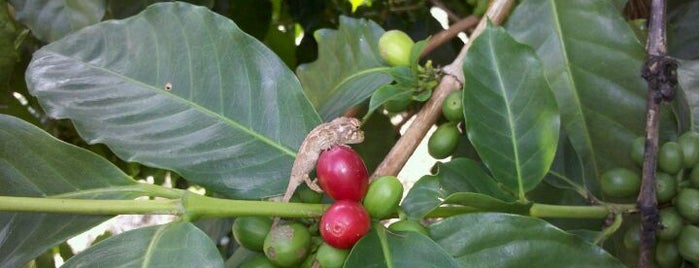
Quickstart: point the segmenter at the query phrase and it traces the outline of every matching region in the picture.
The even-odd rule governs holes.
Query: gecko
[[[315,182],[310,179],[309,174],[315,167],[318,159],[322,151],[329,149],[334,146],[342,144],[355,144],[363,142],[364,138],[364,134],[360,129],[361,122],[358,119],[349,117],[339,117],[329,122],[321,124],[311,130],[304,140],[299,149],[292,167],[289,183],[283,197],[282,202],[288,202],[298,186],[305,182],[311,189],[317,192],[322,192],[322,190]]]

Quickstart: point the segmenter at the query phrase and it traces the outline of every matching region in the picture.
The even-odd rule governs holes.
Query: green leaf
[[[422,267],[460,267],[458,263],[433,241],[427,237],[416,232],[407,232],[399,234],[392,233],[379,224],[375,224],[371,231],[362,238],[353,248],[345,263],[344,267]]]
[[[624,267],[624,265],[601,248],[587,242],[575,235],[567,233],[555,227],[540,219],[516,215],[497,213],[476,213],[451,217],[430,226],[430,236],[464,267]]]
[[[131,199],[144,194],[138,188],[136,183],[108,161],[87,150],[57,140],[33,125],[14,117],[0,114],[0,196],[23,196],[44,197],[59,196],[77,198],[104,199]],[[0,213],[0,267],[20,267],[50,248],[108,219],[110,217],[36,213]]]
[[[566,1],[544,0],[526,0],[516,7],[505,26],[515,39],[534,48],[541,60],[549,83],[554,92],[561,115],[561,123],[581,163],[583,184],[593,191],[597,191],[597,177],[608,168],[623,166],[630,168],[634,165],[628,156],[633,139],[643,133],[645,116],[645,98],[646,86],[640,75],[644,57],[643,48],[622,16],[609,0],[574,0]],[[664,118],[660,122],[672,122],[671,117]],[[669,116],[664,111],[661,116]]]
[[[63,267],[202,267],[223,267],[223,261],[217,249],[207,235],[192,224],[187,222],[177,222],[165,225],[147,227],[129,231],[109,238],[91,247],[66,261]]]
[[[436,175],[432,176],[424,176],[413,185],[401,205],[402,208],[411,218],[418,219],[422,218],[431,211],[448,201],[450,195],[464,192],[481,194],[477,198],[488,199],[483,202],[497,202],[491,200],[497,200],[507,204],[515,199],[512,195],[502,190],[492,177],[490,177],[478,163],[472,160],[464,158],[456,158],[451,161],[446,163],[438,163],[437,167],[438,171]]]
[[[541,181],[548,170],[554,158],[559,132],[559,115],[555,100],[544,75],[541,65],[535,53],[528,47],[513,40],[504,29],[489,24],[485,31],[474,41],[464,62],[465,88],[463,96],[467,130],[468,136],[482,160],[490,170],[496,180],[515,192],[522,201],[526,192],[534,188]]]
[[[699,32],[695,30],[699,22],[699,2],[695,1],[668,1],[667,26],[667,49],[669,54],[674,57],[685,59],[695,60],[699,59]]]
[[[378,40],[384,31],[381,27],[372,21],[341,16],[338,30],[322,29],[315,32],[314,36],[318,43],[318,58],[315,62],[301,65],[297,69],[297,73],[306,93],[324,120],[328,121],[339,116],[348,109],[360,103],[370,96],[377,88],[391,81],[391,77],[386,73],[388,68],[384,67],[378,52]]]
[[[163,3],[153,5],[140,14],[125,20],[105,22],[85,29],[37,51],[27,71],[27,82],[31,93],[37,97],[49,115],[55,118],[71,118],[83,138],[92,143],[105,143],[123,160],[173,170],[188,180],[231,198],[258,198],[280,194],[287,184],[295,153],[308,132],[321,121],[304,95],[298,81],[282,61],[261,43],[243,32],[231,21],[204,8],[184,3]]]
[[[679,86],[678,90],[681,90],[685,98],[682,99],[688,103],[687,105],[691,108],[691,112],[688,116],[692,124],[692,130],[699,131],[699,60],[687,61],[681,61],[677,72],[678,74],[678,80]]]
[[[410,90],[406,90],[403,88],[390,84],[385,84],[377,89],[371,96],[368,109],[367,116],[371,115],[375,111],[387,102],[393,100],[401,100],[410,99],[414,92]]]
[[[31,29],[34,36],[43,41],[48,42],[53,42],[65,36],[82,28],[100,22],[105,12],[106,0],[66,0],[62,1],[46,0],[10,0],[16,11],[16,16],[17,20],[26,25]]]

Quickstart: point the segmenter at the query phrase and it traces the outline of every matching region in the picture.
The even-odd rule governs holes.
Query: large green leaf
[[[307,132],[321,121],[304,95],[298,81],[290,70],[265,46],[239,29],[233,22],[204,8],[184,3],[154,4],[139,15],[120,21],[111,21],[92,26],[37,51],[27,71],[27,82],[31,93],[37,97],[51,117],[72,119],[81,136],[91,143],[101,142],[106,144],[122,159],[176,171],[185,178],[229,197],[240,198],[257,198],[280,194],[285,187],[295,155]]]
[[[632,167],[633,163],[628,156],[632,140],[643,133],[645,114],[645,84],[639,75],[644,56],[643,48],[628,25],[611,2],[606,0],[524,0],[513,12],[506,25],[513,37],[535,49],[543,64],[547,78],[556,97],[561,115],[561,123],[580,161],[582,184],[596,191],[598,175],[607,169],[620,166]]]
[[[476,213],[451,217],[430,226],[430,236],[460,263],[464,267],[624,267],[624,265],[601,248],[587,242],[577,236],[563,231],[540,219],[516,215],[497,213]]]
[[[214,244],[205,233],[198,229],[193,224],[186,222],[177,222],[165,225],[147,227],[129,231],[109,238],[68,259],[63,267],[223,267],[223,260]]]
[[[36,37],[41,40],[47,42],[51,42],[59,39],[70,33],[85,27],[100,22],[105,12],[106,0],[64,0],[60,1],[50,0],[10,0],[16,11],[16,16],[17,20],[28,26]]]
[[[382,226],[377,223],[372,230],[361,239],[353,248],[345,263],[344,267],[364,267],[368,268],[375,267],[394,267],[398,268],[421,267],[433,267],[437,268],[456,267],[460,267],[458,263],[433,241],[427,237],[416,232],[408,232],[397,234],[392,233]]]
[[[514,197],[501,189],[497,183],[484,170],[484,168],[474,161],[466,158],[456,158],[449,162],[438,164],[438,171],[436,175],[430,175],[424,176],[414,184],[401,204],[402,209],[412,218],[419,219],[424,217],[431,211],[445,203],[449,203],[452,196],[456,198],[453,202],[465,205],[469,205],[458,202],[458,196],[467,193],[469,197],[482,201],[487,205],[495,203],[504,204],[514,200]]]
[[[380,86],[391,81],[391,77],[386,73],[388,68],[382,68],[383,64],[378,52],[378,40],[384,31],[381,27],[372,21],[341,16],[338,30],[322,29],[315,32],[314,36],[318,43],[318,58],[315,62],[302,65],[297,68],[297,74],[304,88],[315,107],[326,121],[341,115],[348,109],[360,103],[370,96]]]
[[[485,31],[474,41],[465,60],[463,68],[465,77],[463,100],[464,111],[468,136],[482,160],[488,167],[496,180],[503,184],[523,199],[526,192],[534,188],[543,178],[548,171],[554,157],[559,133],[559,115],[555,100],[544,75],[541,65],[535,53],[528,47],[513,40],[503,28],[489,24]]]
[[[25,121],[6,115],[0,115],[0,196],[24,196],[47,197],[60,195],[64,197],[100,199],[130,199],[143,194],[136,183],[108,161],[88,151],[60,141]],[[0,213],[0,267],[20,267],[53,246],[108,219],[110,217],[36,213]]]

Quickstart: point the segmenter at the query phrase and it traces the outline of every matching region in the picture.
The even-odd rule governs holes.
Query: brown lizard
[[[315,182],[310,180],[309,173],[314,169],[321,152],[337,145],[344,144],[352,144],[361,143],[364,139],[364,134],[360,129],[361,122],[358,119],[349,117],[340,117],[328,122],[319,125],[309,132],[298,151],[297,155],[292,167],[290,179],[285,193],[283,197],[283,202],[288,202],[296,189],[300,185],[304,182],[313,190],[317,192],[323,192]]]

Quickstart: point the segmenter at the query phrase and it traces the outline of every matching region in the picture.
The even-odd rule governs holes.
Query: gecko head
[[[364,138],[364,132],[360,129],[361,121],[355,118],[349,117],[340,117],[333,120],[334,125],[338,126],[338,132],[340,135],[342,140],[347,144],[355,144],[363,142]]]

